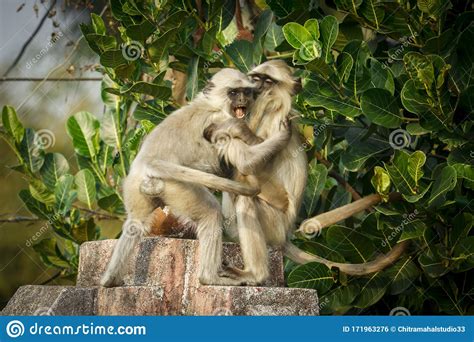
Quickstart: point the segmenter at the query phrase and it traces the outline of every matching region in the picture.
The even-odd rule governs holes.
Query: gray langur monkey
[[[239,285],[243,282],[238,279],[220,276],[219,272],[222,266],[222,240],[223,218],[220,204],[208,188],[252,196],[260,192],[257,188],[220,177],[223,173],[221,158],[214,147],[204,138],[204,130],[211,125],[218,125],[234,117],[244,117],[248,108],[253,104],[254,96],[253,92],[254,84],[249,81],[246,75],[232,69],[223,69],[214,75],[206,87],[192,102],[171,114],[156,127],[145,139],[138,154],[131,165],[130,171],[123,184],[123,193],[124,203],[127,213],[127,219],[122,228],[122,234],[113,252],[109,265],[101,281],[102,286],[112,286],[121,284],[127,262],[135,246],[150,231],[154,209],[165,204],[180,219],[195,222],[199,244],[199,279],[202,284],[223,285]],[[235,144],[234,148],[239,149],[228,156],[229,162],[239,170],[247,170],[250,165],[259,165],[261,161],[269,159],[286,145],[290,137],[289,132],[281,131],[258,145]],[[150,196],[148,181],[158,186],[153,189],[154,193]]]
[[[338,263],[304,252],[294,245],[290,240],[301,204],[307,177],[307,161],[301,138],[296,126],[291,124],[292,136],[286,147],[266,163],[261,165],[261,170],[252,170],[256,174],[262,172],[270,178],[277,188],[282,188],[287,197],[288,204],[286,211],[273,206],[257,197],[248,197],[227,193],[223,193],[223,212],[228,224],[226,231],[230,237],[240,242],[244,263],[244,271],[228,267],[226,271],[230,278],[233,274],[240,279],[245,279],[247,284],[260,284],[269,277],[268,264],[267,244],[282,247],[286,256],[298,263],[319,262],[330,268],[335,267],[350,275],[363,275],[378,271],[392,264],[402,253],[405,246],[399,244],[387,254],[380,256],[373,261],[359,264]],[[267,139],[278,129],[281,121],[291,113],[292,96],[301,88],[301,84],[293,78],[291,69],[282,60],[274,60],[263,63],[252,70],[249,75],[259,88],[260,94],[256,100],[249,122],[249,128],[260,138]],[[344,217],[352,216],[347,212]]]
[[[302,199],[307,178],[307,160],[297,126],[292,122],[290,128],[292,132],[291,138],[286,146],[270,160],[260,166],[260,170],[253,170],[257,174],[262,172],[274,183],[283,188],[287,202],[286,209],[282,210],[256,197],[248,197],[231,194],[227,192],[223,194],[223,210],[224,216],[229,224],[226,228],[226,232],[231,238],[240,242],[244,264],[244,271],[231,268],[226,269],[230,277],[235,274],[240,278],[245,279],[247,284],[259,284],[266,280],[269,275],[267,245],[280,246],[285,246],[293,230]],[[291,69],[282,60],[273,60],[262,64],[253,69],[249,75],[256,84],[260,92],[255,102],[248,120],[250,129],[258,136],[265,140],[272,136],[280,127],[280,122],[290,115],[292,108],[292,96],[298,92],[301,87],[300,82],[293,78]]]

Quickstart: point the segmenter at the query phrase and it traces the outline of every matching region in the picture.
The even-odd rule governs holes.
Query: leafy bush
[[[474,15],[468,2],[452,0],[414,1],[336,0],[320,7],[313,2],[276,0],[261,1],[251,41],[235,37],[245,37],[233,21],[235,1],[207,1],[196,11],[192,2],[111,0],[111,10],[119,31],[107,29],[102,19],[94,14],[90,25],[80,26],[91,49],[100,56],[100,70],[104,75],[101,94],[107,109],[100,121],[91,113],[79,112],[68,119],[67,130],[73,142],[80,171],[72,175],[65,157],[57,153],[45,153],[33,130],[23,128],[12,107],[3,108],[3,135],[17,155],[20,164],[13,168],[29,179],[29,188],[20,192],[20,197],[32,213],[49,222],[57,237],[44,240],[35,246],[46,264],[62,269],[64,275],[74,275],[77,269],[78,247],[82,242],[101,238],[95,219],[105,213],[119,217],[124,214],[120,186],[144,135],[180,104],[167,74],[171,70],[186,73],[185,96],[191,101],[214,69],[226,66],[236,67],[245,72],[267,59],[283,58],[293,65],[303,82],[304,90],[295,100],[295,106],[303,115],[301,129],[308,141],[302,146],[310,156],[309,175],[301,216],[307,218],[351,202],[354,196],[379,193],[386,201],[374,208],[326,229],[318,236],[297,235],[295,241],[302,249],[334,261],[358,263],[372,260],[381,252],[387,253],[397,242],[410,241],[409,251],[391,267],[366,277],[351,277],[315,263],[298,266],[287,262],[288,286],[318,288],[323,313],[386,313],[393,307],[404,306],[414,313],[472,314],[474,238],[470,232],[474,220],[470,208],[474,186],[472,120],[474,105]],[[389,193],[400,192],[402,201],[388,201]]]

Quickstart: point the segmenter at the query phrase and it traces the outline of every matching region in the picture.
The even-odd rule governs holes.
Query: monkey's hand
[[[290,140],[292,133],[291,124],[289,116],[286,116],[285,119],[281,120],[280,123],[280,129],[279,133],[282,137],[283,138],[288,141]]]

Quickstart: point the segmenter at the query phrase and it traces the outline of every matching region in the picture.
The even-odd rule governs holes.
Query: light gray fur
[[[274,183],[282,185],[287,194],[289,203],[286,211],[279,210],[258,198],[252,197],[236,196],[229,193],[223,193],[223,212],[227,222],[226,231],[230,237],[240,242],[245,266],[243,272],[233,269],[228,273],[236,273],[249,284],[260,284],[269,276],[268,265],[267,245],[284,247],[289,241],[301,204],[307,177],[307,159],[296,124],[292,124],[292,133],[290,141],[276,156],[263,165],[259,165],[253,172],[263,172],[271,176]],[[268,75],[279,83],[265,90],[259,95],[253,108],[249,124],[250,129],[260,138],[267,139],[280,129],[280,124],[291,112],[292,97],[296,83],[292,76],[291,69],[282,61],[275,60],[261,64],[250,72]]]
[[[232,117],[230,101],[227,96],[229,88],[253,87],[245,75],[233,69],[223,69],[213,76],[211,80],[213,86],[198,95],[192,102],[171,114],[156,127],[146,138],[137,156],[132,163],[129,174],[123,182],[123,198],[128,217],[123,227],[123,232],[114,251],[108,267],[101,281],[102,286],[112,286],[120,284],[127,263],[132,251],[143,236],[149,233],[153,219],[153,211],[158,206],[156,198],[141,192],[147,188],[146,180],[153,178],[160,179],[159,188],[155,194],[159,194],[159,200],[166,204],[176,217],[195,222],[200,243],[199,279],[202,284],[224,285],[240,285],[242,280],[219,276],[222,257],[222,240],[223,218],[221,206],[208,187],[248,195],[256,195],[259,189],[230,180],[218,177],[222,173],[219,152],[203,136],[203,129],[212,124],[218,125]],[[258,145],[252,146],[238,143],[233,149],[240,149],[227,157],[238,170],[248,170],[254,165],[261,163],[259,159],[267,160],[275,149],[272,145],[285,146],[289,135],[283,133]]]

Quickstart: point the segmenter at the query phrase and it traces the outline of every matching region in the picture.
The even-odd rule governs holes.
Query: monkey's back
[[[209,106],[197,100],[192,103],[185,106],[169,115],[159,124],[155,127],[145,139],[136,158],[132,164],[132,168],[145,165],[150,161],[163,160],[175,163],[180,165],[215,174],[220,174],[220,165],[217,153],[210,143],[204,138],[203,133],[204,130],[211,122],[223,120],[228,118],[225,114],[220,111],[210,111]]]

